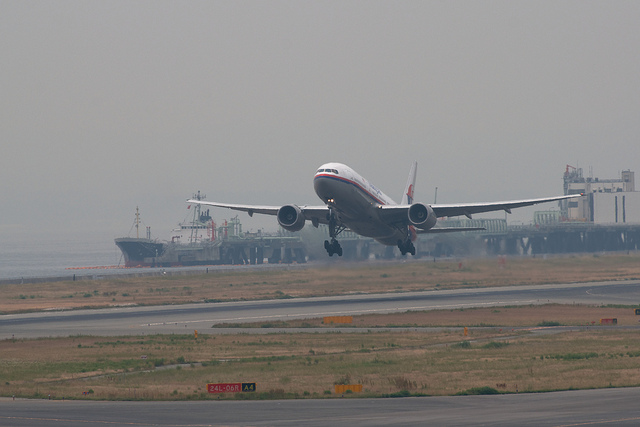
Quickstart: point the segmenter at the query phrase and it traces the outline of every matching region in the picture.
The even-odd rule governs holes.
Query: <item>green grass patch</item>
[[[494,388],[488,386],[484,386],[482,387],[476,387],[457,393],[457,395],[493,395],[500,394],[500,392]]]
[[[509,342],[501,341],[491,341],[481,346],[482,348],[487,349],[498,349],[503,348],[509,345]]]
[[[598,358],[599,357],[598,353],[592,352],[586,353],[573,353],[561,354],[551,355],[547,357],[551,359],[570,361]]]
[[[462,349],[470,349],[471,347],[471,342],[466,340],[458,343],[456,343],[451,345],[451,348]]]
[[[537,324],[537,326],[542,327],[548,327],[561,326],[560,322],[554,321],[549,321],[543,320],[543,321]]]

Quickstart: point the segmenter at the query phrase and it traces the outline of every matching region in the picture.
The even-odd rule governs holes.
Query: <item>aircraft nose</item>
[[[324,201],[330,198],[329,192],[328,179],[324,177],[318,176],[314,180],[314,189],[319,198],[320,198]]]

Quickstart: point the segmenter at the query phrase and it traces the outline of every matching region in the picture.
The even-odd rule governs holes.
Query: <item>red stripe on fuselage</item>
[[[327,178],[343,182],[350,184],[354,186],[371,198],[376,202],[382,205],[386,204],[385,202],[379,199],[368,191],[358,183],[343,177],[330,174],[318,174],[314,177],[314,181],[319,178]]]

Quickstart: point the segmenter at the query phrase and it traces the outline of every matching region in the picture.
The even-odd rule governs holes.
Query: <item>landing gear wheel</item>
[[[329,242],[330,241],[325,240],[324,243],[324,245],[325,249],[330,257],[334,254],[332,246]]]
[[[329,228],[329,235],[331,239],[331,242],[325,240],[324,245],[327,252],[330,257],[337,253],[338,256],[342,256],[343,252],[341,247],[339,243],[336,238],[346,227],[338,223],[335,212],[331,208],[327,217]]]
[[[415,256],[416,252],[416,251],[415,247],[411,241],[407,241],[408,245],[407,251],[413,256]]]
[[[403,242],[399,240],[397,245],[400,251],[403,256],[409,253],[414,256],[415,256],[416,252],[415,246],[413,244],[410,240]]]
[[[338,256],[342,256],[343,252],[343,251],[339,243],[336,239],[332,239],[331,243],[325,239],[324,246],[327,252],[330,257],[337,253]]]

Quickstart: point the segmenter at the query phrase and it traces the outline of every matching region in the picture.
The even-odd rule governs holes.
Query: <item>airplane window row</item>
[[[337,169],[320,169],[316,172],[319,173],[326,172],[328,173],[339,174]]]

